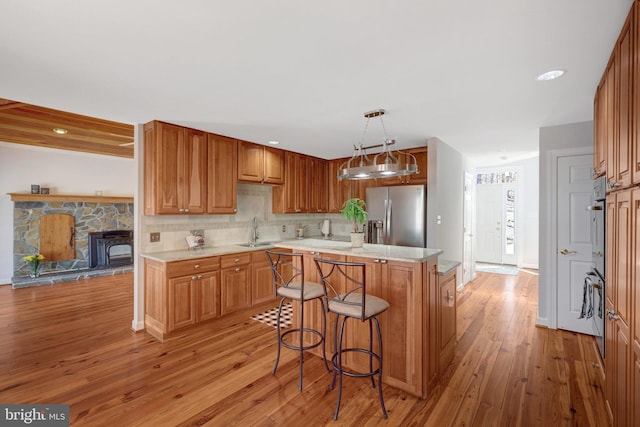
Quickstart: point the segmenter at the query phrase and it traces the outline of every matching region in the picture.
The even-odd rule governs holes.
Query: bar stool
[[[379,322],[377,316],[387,310],[390,305],[385,300],[366,293],[366,271],[364,263],[354,262],[345,262],[313,258],[320,275],[324,289],[324,293],[328,311],[336,314],[336,320],[334,328],[334,352],[331,359],[334,369],[334,373],[330,388],[334,389],[337,375],[339,383],[338,396],[334,417],[337,421],[341,400],[343,375],[360,378],[369,376],[375,389],[375,384],[374,376],[378,375],[378,389],[379,399],[385,420],[387,415],[382,392],[382,373],[383,355],[382,340]],[[369,321],[369,348],[343,348],[344,326],[347,318],[357,319],[362,322]],[[342,361],[343,355],[350,352],[363,353],[369,355],[369,371],[362,373],[348,370],[343,368]],[[373,352],[373,323],[376,327],[378,344],[378,352]],[[374,370],[373,359],[377,359],[377,366]],[[338,335],[338,325],[340,321],[340,330]],[[340,293],[341,288],[346,291]]]
[[[302,390],[303,366],[303,351],[322,345],[322,351],[323,359],[327,372],[330,372],[326,359],[325,346],[326,324],[326,314],[323,300],[324,292],[322,285],[312,282],[306,282],[304,276],[304,270],[303,255],[298,253],[280,252],[272,250],[266,250],[267,255],[271,266],[275,295],[281,298],[277,312],[277,334],[278,342],[277,355],[272,374],[275,375],[279,363],[281,346],[294,350],[299,351],[299,363],[300,367],[299,384],[299,390]],[[298,326],[281,333],[280,321],[283,305],[286,299],[294,300],[299,302],[299,319]],[[304,327],[304,303],[313,300],[317,300],[321,303],[322,321],[322,331]],[[313,334],[319,339],[315,342],[304,346],[303,339],[305,333]],[[295,333],[299,334],[299,343],[294,343],[294,338],[290,344],[285,341],[285,337]]]

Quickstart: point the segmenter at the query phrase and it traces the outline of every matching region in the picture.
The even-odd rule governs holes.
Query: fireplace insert
[[[88,234],[88,264],[89,268],[101,268],[128,265],[133,264],[133,231],[129,230],[113,230],[107,231],[93,232]]]

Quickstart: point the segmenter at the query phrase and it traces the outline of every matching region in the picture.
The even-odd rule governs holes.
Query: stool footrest
[[[366,354],[377,360],[378,367],[371,371],[362,373],[351,371],[344,369],[344,367],[340,369],[337,362],[338,352],[334,353],[331,359],[332,364],[337,373],[341,373],[340,372],[344,375],[358,378],[371,377],[380,373],[380,356],[376,353],[365,349],[359,348],[343,348],[341,352],[343,354],[349,352],[356,352]]]
[[[290,329],[282,333],[279,337],[280,343],[286,348],[293,350],[301,350],[306,351],[321,345],[324,340],[321,332],[313,329],[307,328],[297,328],[293,329]],[[284,337],[292,333],[311,333],[316,335],[319,339],[317,342],[307,345],[302,346],[290,344],[284,341]]]

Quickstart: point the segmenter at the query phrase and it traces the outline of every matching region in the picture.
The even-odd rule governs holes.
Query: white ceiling
[[[427,138],[437,137],[481,165],[494,165],[531,156],[537,152],[539,127],[591,120],[593,95],[632,0],[404,0],[394,1],[364,0],[308,2],[297,0],[175,0],[84,0],[3,0],[0,9],[0,97],[126,123],[141,123],[157,119],[261,143],[279,139],[282,148],[327,158],[351,155],[353,144],[360,142],[365,124],[364,112],[379,108],[387,109],[384,121],[389,135],[397,137],[399,147],[424,145]],[[377,118],[370,123],[365,145],[379,143],[384,133]],[[569,70],[563,78],[547,82],[534,81],[537,74],[556,68]]]

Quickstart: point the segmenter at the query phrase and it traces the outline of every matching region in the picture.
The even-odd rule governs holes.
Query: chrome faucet
[[[257,221],[256,217],[253,217],[253,230],[251,239],[251,243],[256,243],[258,239],[257,225]]]

